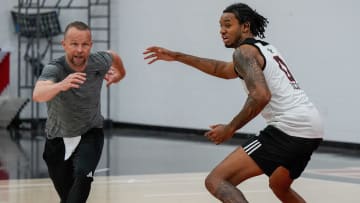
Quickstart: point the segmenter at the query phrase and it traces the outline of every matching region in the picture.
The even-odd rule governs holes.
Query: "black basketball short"
[[[267,176],[271,176],[275,169],[282,166],[288,169],[290,173],[290,177],[294,179],[298,178],[304,170],[310,159],[313,152],[317,149],[323,139],[317,138],[313,139],[290,136],[275,127],[271,126],[267,126],[264,130],[260,131],[259,136],[256,136],[248,141],[243,145],[243,148],[248,155],[254,160]]]

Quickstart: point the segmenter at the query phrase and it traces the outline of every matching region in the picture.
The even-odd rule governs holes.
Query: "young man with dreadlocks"
[[[232,63],[198,57],[154,46],[148,48],[144,51],[145,59],[150,59],[149,64],[158,60],[171,61],[177,61],[193,67],[208,74],[221,78],[227,79],[240,78],[244,85],[248,96],[240,112],[227,124],[218,124],[210,126],[210,130],[204,134],[210,140],[216,144],[220,144],[232,137],[234,133],[254,118],[261,112],[268,125],[256,136],[242,146],[238,148],[213,169],[206,179],[205,184],[210,193],[223,202],[230,203],[237,203],[248,202],[243,194],[236,186],[249,178],[263,174],[269,176],[269,185],[273,192],[281,201],[286,203],[305,202],[303,198],[290,187],[293,181],[301,175],[312,155],[322,141],[323,131],[322,120],[317,109],[299,86],[282,56],[273,45],[255,38],[264,38],[264,33],[268,20],[245,4],[239,3],[228,6],[224,11],[220,19],[220,33],[226,48],[234,48]]]

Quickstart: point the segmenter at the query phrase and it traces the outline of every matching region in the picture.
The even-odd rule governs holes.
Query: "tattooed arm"
[[[239,113],[230,123],[231,128],[236,131],[242,127],[248,122],[258,115],[262,110],[269,102],[271,97],[271,93],[268,87],[263,73],[262,68],[265,62],[263,57],[256,48],[250,45],[244,45],[236,49],[233,55],[233,60],[237,71],[239,75],[243,78],[249,93],[245,103],[242,109]]]
[[[244,105],[239,113],[234,117],[230,123],[226,125],[220,124],[210,126],[212,129],[205,134],[211,141],[217,144],[221,143],[230,138],[231,138],[236,131],[241,128],[260,113],[270,100],[271,94],[262,71],[262,68],[265,62],[263,57],[256,48],[250,45],[243,45],[236,49],[233,55],[233,61],[235,68],[237,72],[243,79],[249,92],[248,96]]]
[[[171,61],[177,61],[193,67],[203,72],[220,78],[229,79],[237,78],[238,77],[235,71],[234,72],[234,67],[232,62],[227,62],[216,60],[198,57],[179,52],[175,52],[170,50],[159,47],[154,47],[154,46],[146,49],[143,54],[146,55],[144,59],[151,59],[148,63],[149,65],[158,60]]]

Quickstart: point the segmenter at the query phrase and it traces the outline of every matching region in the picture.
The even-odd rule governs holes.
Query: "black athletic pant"
[[[64,143],[62,138],[46,139],[45,148],[43,155],[43,157],[48,167],[49,175],[61,200],[61,203],[85,203],[89,195],[94,172],[100,159],[104,141],[103,129],[99,128],[93,128],[81,136],[81,140],[74,152],[68,160],[64,161],[65,149]]]

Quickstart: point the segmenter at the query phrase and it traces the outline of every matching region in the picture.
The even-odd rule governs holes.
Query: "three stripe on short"
[[[254,140],[254,141],[250,143],[243,148],[245,152],[249,155],[259,148],[259,146],[260,148],[262,144],[257,140]]]

